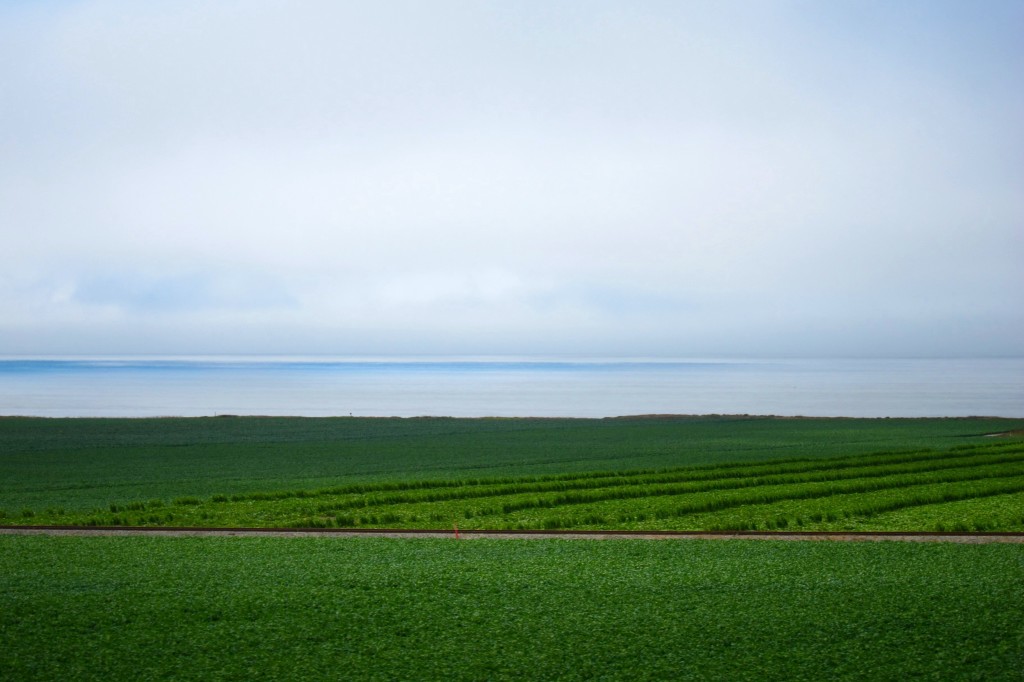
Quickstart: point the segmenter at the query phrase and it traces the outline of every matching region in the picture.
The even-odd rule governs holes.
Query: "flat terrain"
[[[0,678],[13,680],[140,679],[472,679],[845,680],[940,679],[1019,680],[1024,646],[1024,546],[921,543],[656,542],[631,540],[609,542],[486,540],[481,541],[293,538],[188,538],[0,536]]]
[[[492,530],[432,530],[410,529],[395,530],[383,529],[319,529],[164,527],[95,527],[23,525],[19,526],[0,526],[0,535],[40,535],[94,537],[271,537],[294,538],[308,537],[331,538],[445,539],[464,540],[493,539],[536,540],[554,539],[565,540],[754,540],[861,542],[933,542],[971,544],[986,544],[997,543],[1024,544],[1024,533],[1008,532],[977,533],[880,532],[873,533],[752,531],[721,532],[699,531],[597,531],[587,530],[565,531],[528,530],[514,531]]]
[[[315,488],[352,482],[522,476],[659,468],[797,458],[817,458],[925,448],[944,449],[981,440],[981,435],[1024,428],[1024,419],[781,419],[738,416],[590,419],[309,418],[71,419],[0,418],[0,509],[42,508],[57,501],[67,509],[86,509],[116,501]]]
[[[78,534],[103,526],[193,526],[174,536],[33,534],[10,530],[0,539],[0,680],[255,679],[641,679],[680,680],[913,679],[1019,680],[1024,656],[1024,543],[742,541],[720,538],[752,528],[785,536],[795,530],[948,530],[1020,530],[1024,521],[1024,444],[1019,434],[1023,420],[979,419],[919,420],[777,419],[746,417],[662,417],[607,420],[481,419],[223,419],[83,420],[0,419],[0,525],[78,524]],[[545,529],[568,533],[616,527],[649,534],[664,529],[721,530],[714,541],[496,539],[475,534],[479,529]],[[443,538],[338,537],[383,525],[441,529]],[[264,527],[257,536],[189,536],[216,525]],[[287,527],[311,527],[320,532],[287,537]]]
[[[783,419],[715,416],[611,419],[305,419],[291,418],[125,419],[0,419],[0,523],[55,523],[209,525],[371,525],[423,527],[559,527],[694,529],[784,529],[783,524],[804,522],[804,529],[875,529],[984,530],[1017,529],[1014,511],[1020,508],[1021,436],[987,436],[1021,429],[1022,419]],[[966,505],[970,512],[936,516],[923,504],[891,510],[910,499]],[[873,513],[869,527],[852,527],[848,517],[864,511]],[[835,498],[837,514],[815,503],[823,497]],[[978,521],[972,527],[945,527],[965,517]],[[752,516],[741,511],[756,503],[762,508]]]
[[[274,419],[248,418],[130,420],[0,420],[0,524],[241,527],[534,529],[869,531],[1024,531],[1024,439],[1014,433],[1021,420],[971,419],[925,420],[783,419],[740,417],[663,417],[604,420],[566,419]]]

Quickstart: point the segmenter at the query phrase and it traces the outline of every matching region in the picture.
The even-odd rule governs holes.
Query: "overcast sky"
[[[84,1],[0,3],[0,353],[548,354],[686,356],[983,356],[1024,353],[1024,1],[538,1],[322,2]]]

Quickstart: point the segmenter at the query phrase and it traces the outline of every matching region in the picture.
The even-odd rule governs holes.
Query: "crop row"
[[[519,512],[537,510],[548,512],[559,511],[571,506],[587,507],[604,502],[615,502],[617,507],[634,510],[637,517],[653,514],[662,519],[676,518],[737,507],[766,504],[779,501],[824,498],[847,494],[860,494],[883,490],[899,489],[928,484],[979,480],[1019,476],[1021,467],[999,464],[975,468],[822,482],[786,482],[743,488],[700,490],[676,495],[653,495],[640,498],[624,496],[594,496],[589,499],[574,497],[568,500],[563,496],[519,496],[485,506],[477,505],[465,507],[459,517],[478,519],[489,516],[510,518]],[[410,505],[405,507],[378,507],[376,511],[387,510],[392,512],[421,513],[439,505]],[[628,516],[618,518],[621,523],[631,520]],[[453,515],[460,507],[449,508]]]
[[[1023,453],[1016,453],[904,460],[905,463],[875,464],[860,467],[848,462],[843,466],[825,468],[816,463],[744,470],[730,476],[710,475],[705,471],[681,470],[657,474],[609,476],[600,478],[569,481],[525,482],[497,485],[478,485],[380,495],[351,495],[320,504],[316,510],[325,513],[396,504],[476,499],[534,493],[560,492],[554,504],[582,503],[604,499],[617,499],[679,494],[709,490],[748,487],[787,482],[813,482],[957,468],[969,468],[984,464],[1024,461]]]
[[[727,514],[710,515],[700,520],[708,529],[737,530],[774,529],[810,525],[831,530],[872,528],[872,519],[884,514],[914,508],[969,501],[974,502],[986,498],[1024,492],[1024,476],[1004,479],[985,479],[918,486],[904,489],[890,489],[869,493],[833,496],[825,500],[790,500],[770,505],[742,507],[729,518]],[[944,515],[951,524],[964,519],[951,514],[952,509],[947,509]],[[968,508],[970,515],[979,513]]]
[[[978,475],[979,463],[962,461],[923,468],[878,465],[856,469],[819,471],[803,474],[750,477],[704,482],[656,486],[641,486],[585,492],[565,493],[552,498],[536,498],[503,505],[502,511],[506,514],[523,509],[572,505],[619,499],[634,499],[661,496],[676,496],[702,492],[753,489],[760,491],[756,495],[773,486],[800,485],[803,493],[814,495],[816,490],[832,491],[833,487],[819,487],[811,484],[842,483],[846,482],[858,490],[866,490],[915,484],[918,475],[925,476],[942,470],[942,480],[965,480]],[[995,466],[1021,462],[1022,456],[996,457],[984,464]],[[906,474],[905,478],[893,479],[900,474]]]
[[[768,481],[756,478],[800,473],[825,472],[838,479],[836,472],[861,467],[918,463],[924,468],[932,468],[974,457],[976,461],[982,461],[980,451],[968,456],[959,451],[965,449],[991,451],[992,456],[1024,453],[1024,445],[1017,443],[966,446],[942,453],[929,450],[901,451],[848,456],[825,460],[787,459],[760,464],[738,463],[722,463],[708,466],[637,470],[622,472],[601,472],[459,480],[418,480],[351,484],[313,490],[295,490],[228,495],[215,493],[209,501],[220,504],[234,502],[276,502],[294,500],[334,498],[319,505],[318,511],[322,513],[390,504],[468,499],[536,492],[592,490],[630,485],[646,486],[659,483],[737,480],[748,479],[747,485],[760,485]],[[164,506],[163,500],[156,499],[147,502],[137,501],[110,504],[111,512],[153,510]],[[185,506],[203,504],[203,499],[192,496],[174,498],[173,504]]]
[[[922,505],[878,514],[871,519],[868,529],[897,530],[904,528],[917,528],[935,531],[977,531],[1024,530],[1024,492],[1010,493],[930,505]]]
[[[331,525],[350,526],[390,523],[415,524],[425,519],[436,523],[455,519],[469,527],[486,527],[494,524],[538,526],[552,523],[551,519],[573,506],[580,510],[573,516],[584,517],[590,515],[602,519],[587,522],[622,526],[653,519],[664,521],[729,509],[769,504],[785,500],[816,500],[822,503],[841,495],[862,494],[885,490],[898,491],[925,485],[995,480],[1020,476],[1020,466],[992,465],[964,470],[950,470],[919,474],[816,483],[789,483],[728,490],[708,490],[677,496],[660,496],[643,498],[590,499],[571,506],[559,497],[518,496],[469,506],[450,503],[425,503],[372,507],[355,514],[326,515],[318,513],[296,521],[297,526],[311,520]],[[611,509],[617,510],[612,515],[604,512]]]
[[[813,491],[825,490],[824,495],[835,489],[828,486],[807,487],[811,484],[823,484],[847,481],[859,491],[912,484],[930,479],[924,477],[934,475],[948,481],[962,480],[1007,472],[1012,475],[1021,471],[1016,465],[1022,461],[1022,455],[989,456],[981,460],[932,462],[930,467],[909,467],[905,465],[879,466],[833,471],[817,471],[801,474],[747,477],[657,485],[620,485],[585,491],[559,492],[555,494],[539,495],[513,487],[479,490],[470,493],[426,496],[391,496],[384,498],[357,498],[329,505],[321,505],[316,508],[317,513],[326,514],[349,509],[368,509],[410,504],[428,504],[463,501],[470,499],[496,498],[475,515],[508,515],[525,509],[549,509],[571,505],[580,505],[612,500],[643,500],[647,498],[690,496],[695,494],[748,489],[755,489],[750,495],[762,495],[778,486],[795,486],[803,494],[819,494]],[[716,500],[727,499],[718,494]],[[900,479],[893,478],[900,474],[905,476]]]
[[[537,492],[592,490],[625,486],[645,486],[659,483],[736,480],[750,479],[746,485],[759,485],[765,481],[755,477],[807,472],[829,472],[819,478],[806,480],[826,480],[844,477],[834,472],[876,464],[921,463],[903,470],[930,469],[985,461],[982,456],[943,455],[928,451],[917,451],[896,455],[859,456],[834,460],[791,460],[758,465],[738,464],[624,472],[597,472],[583,475],[575,474],[552,476],[470,480],[466,481],[418,481],[369,485],[354,485],[311,491],[291,491],[228,496],[214,495],[212,502],[267,501],[332,497],[332,501],[322,503],[317,509],[323,513],[391,504],[469,499]],[[1002,456],[1010,456],[1015,450],[1004,450]],[[732,484],[724,484],[718,487],[728,488]]]
[[[967,456],[960,452],[939,452],[928,449],[921,449],[846,456],[826,459],[792,458],[757,464],[745,463],[722,463],[709,465],[621,471],[603,471],[531,476],[464,479],[416,480],[357,483],[310,490],[287,490],[232,494],[217,494],[212,497],[213,502],[267,501],[297,498],[302,499],[410,491],[467,490],[478,487],[499,485],[520,486],[522,492],[563,489],[567,490],[603,487],[621,479],[643,479],[639,482],[653,482],[675,480],[712,480],[742,476],[767,475],[806,471],[842,469],[877,464],[922,461],[933,461]],[[1009,448],[989,445],[977,446],[1004,452],[1024,452],[1024,446],[1014,443]]]
[[[40,513],[24,510],[21,522],[108,525],[341,526],[445,527],[456,521],[465,527],[693,527],[747,527],[728,524],[754,524],[756,528],[783,523],[820,526],[843,521],[853,515],[865,518],[901,508],[1005,493],[1002,483],[1023,475],[1024,445],[1010,442],[942,452],[918,451],[845,457],[834,460],[795,460],[642,471],[489,479],[436,484],[412,481],[408,488],[370,486],[375,492],[351,492],[360,486],[338,486],[345,493],[328,496],[324,490],[278,496],[246,495],[237,500],[223,495],[208,499],[181,497],[168,504],[160,501],[112,503],[107,510],[83,514],[52,508]],[[939,498],[931,493],[955,490],[968,497]],[[918,494],[930,485],[936,488],[923,497]],[[860,496],[861,506],[851,503]]]
[[[699,530],[777,530],[781,529],[820,530],[881,529],[894,530],[931,530],[939,523],[953,524],[975,519],[978,515],[970,503],[987,498],[1024,492],[1024,475],[1000,479],[982,479],[949,483],[935,483],[865,492],[807,497],[794,496],[772,502],[734,499],[728,504],[694,504],[685,508],[662,503],[640,507],[619,502],[607,502],[567,509],[538,510],[493,518],[505,528],[539,527],[548,529],[599,528]],[[889,522],[872,525],[871,520],[879,515],[922,506],[937,506],[928,525]],[[1005,530],[1024,529],[1024,512],[1008,509],[987,528]],[[944,512],[940,508],[949,503],[960,503],[960,507]],[[460,527],[469,527],[474,520],[460,521]],[[708,507],[718,507],[709,511],[701,510]]]
[[[247,418],[220,419],[92,420],[0,420],[0,507],[13,516],[28,508],[41,517],[46,508],[63,508],[74,514],[160,499],[165,507],[189,498],[203,502],[181,507],[206,507],[215,494],[220,503],[288,499],[330,502],[339,495],[424,489],[428,486],[460,487],[466,484],[556,475],[567,480],[588,477],[574,472],[598,472],[596,478],[632,471],[658,472],[688,466],[710,476],[714,465],[732,463],[720,472],[739,472],[754,463],[778,464],[783,460],[812,459],[837,467],[853,455],[886,456],[932,447],[937,451],[924,457],[946,456],[952,446],[980,445],[961,454],[988,452],[990,448],[1022,439],[977,437],[982,433],[1011,432],[1024,426],[1021,420],[977,419],[877,420],[847,419],[710,418],[598,420],[403,420]],[[150,507],[125,513],[164,513]]]

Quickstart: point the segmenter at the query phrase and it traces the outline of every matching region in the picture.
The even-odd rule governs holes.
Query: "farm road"
[[[641,539],[652,540],[774,540],[797,541],[878,541],[980,543],[1024,543],[1024,533],[855,532],[756,532],[624,531],[550,531],[454,530],[390,529],[287,529],[265,528],[182,528],[114,527],[24,526],[0,526],[0,534],[39,534],[75,536],[160,536],[315,537],[349,538],[354,537],[479,539],[552,539],[585,540]]]

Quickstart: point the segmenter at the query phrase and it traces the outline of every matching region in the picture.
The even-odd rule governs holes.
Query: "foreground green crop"
[[[1024,546],[927,544],[704,541],[415,540],[280,538],[81,538],[0,536],[0,680],[427,679],[891,680],[896,679],[1019,680],[1024,651]]]

